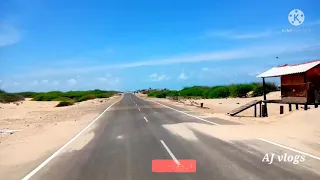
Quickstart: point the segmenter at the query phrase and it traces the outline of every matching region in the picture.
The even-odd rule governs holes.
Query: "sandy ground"
[[[19,102],[19,105],[13,104],[0,104],[0,130],[20,130],[16,132],[4,134],[0,134],[0,179],[4,179],[9,174],[15,173],[24,168],[25,165],[39,164],[43,158],[48,156],[63,145],[81,130],[95,118],[110,104],[121,96],[115,96],[110,98],[98,99],[81,102],[72,106],[64,107],[55,107],[59,102],[39,102],[27,100],[25,101]]]
[[[247,110],[237,117],[232,117],[226,114],[227,112],[255,99],[262,99],[262,97],[255,98],[238,98],[216,99],[184,100],[179,100],[179,102],[166,99],[146,98],[160,102],[183,107],[191,111],[201,113],[203,117],[215,117],[240,123],[243,125],[226,125],[218,126],[193,123],[186,123],[167,125],[164,127],[172,132],[186,138],[191,140],[196,138],[193,134],[191,130],[199,131],[208,135],[228,141],[261,138],[265,139],[287,146],[315,155],[320,156],[320,122],[318,117],[320,116],[320,108],[311,107],[308,111],[304,111],[303,109],[295,110],[295,106],[292,107],[293,111],[289,113],[287,105],[285,108],[285,114],[279,115],[279,104],[269,104],[268,109],[270,116],[266,118],[254,118],[252,109]],[[280,92],[275,92],[268,94],[268,99],[273,99],[280,98]],[[200,108],[198,107],[202,101],[207,108]],[[145,98],[147,96],[139,94],[140,97]]]

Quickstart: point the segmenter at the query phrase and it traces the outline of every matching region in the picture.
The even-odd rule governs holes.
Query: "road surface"
[[[191,131],[196,139],[181,137],[167,130],[165,126],[188,122],[213,125],[219,121],[218,125],[230,124],[229,122],[218,119],[210,119],[202,120],[152,102],[141,99],[130,93],[127,93],[111,107],[95,122],[78,137],[61,151],[32,173],[25,177],[25,179],[40,180],[212,180],[237,180],[247,179],[254,180],[291,179],[297,180],[304,179],[309,180],[320,179],[318,168],[320,161],[306,157],[306,161],[298,164],[274,162],[272,165],[262,161],[265,154],[270,152],[279,153],[294,153],[276,146],[256,140],[226,142],[204,134],[198,131]],[[153,173],[151,164],[154,159],[174,160],[189,159],[196,160],[196,173]]]

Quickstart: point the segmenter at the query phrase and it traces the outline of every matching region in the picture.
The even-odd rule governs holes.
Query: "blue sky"
[[[181,0],[171,1],[167,0],[159,1],[86,0],[80,1],[70,0],[66,1],[58,0],[12,0],[0,2],[0,88],[11,92],[32,90],[33,91],[103,89],[130,90],[146,88],[164,88],[179,89],[185,86],[198,85],[214,85],[260,81],[256,75],[276,65],[296,63],[320,58],[320,12],[317,8],[320,4],[317,0],[302,1],[298,0],[271,0],[267,1],[245,0],[241,1],[235,0],[199,0],[195,1]],[[298,26],[291,25],[288,20],[289,12],[294,9],[303,10],[305,19],[302,25]],[[301,32],[282,32],[283,29],[292,29]]]

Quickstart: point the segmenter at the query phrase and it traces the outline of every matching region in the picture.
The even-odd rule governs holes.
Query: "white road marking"
[[[75,140],[86,130],[93,124],[110,108],[115,104],[123,99],[124,95],[123,95],[120,100],[117,101],[112,104],[108,107],[96,118],[88,125],[68,142],[59,149],[54,153],[47,159],[36,168],[28,174],[23,178],[21,179],[23,180],[27,180],[31,178],[34,175],[40,170],[54,158],[66,147]]]
[[[123,135],[120,135],[115,138],[117,139],[123,139]]]
[[[148,121],[146,117],[145,116],[144,118],[147,123]]]
[[[0,130],[0,134],[6,134],[22,131],[20,130],[16,130],[2,129],[4,130]]]
[[[288,149],[295,152],[302,154],[315,159],[320,160],[320,157],[318,157],[314,155],[309,154],[295,149],[293,148],[288,147],[274,142],[260,138],[256,138],[256,139],[272,144],[283,148]]]
[[[140,111],[141,111],[139,107],[138,109]]]
[[[179,161],[177,159],[168,147],[163,140],[160,140],[160,141],[171,157],[177,165],[180,165]]]
[[[150,101],[156,103],[165,107],[181,113],[189,116],[193,117],[202,121],[206,121],[205,122],[219,126],[221,125],[214,122],[209,121],[199,117],[192,115],[189,114],[184,112],[170,107],[163,104],[159,103],[155,101],[149,100]]]

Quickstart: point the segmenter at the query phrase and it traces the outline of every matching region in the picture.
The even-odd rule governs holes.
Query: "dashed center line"
[[[163,140],[160,140],[160,141],[171,157],[177,165],[180,165],[180,163],[171,151],[168,147]]]
[[[139,107],[138,109],[140,111],[141,111]]]
[[[148,121],[146,117],[145,116],[144,118],[147,123]]]

